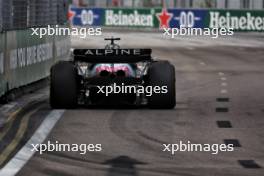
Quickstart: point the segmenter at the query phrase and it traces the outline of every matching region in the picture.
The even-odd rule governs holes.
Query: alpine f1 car
[[[103,49],[74,49],[72,54],[73,58],[71,61],[58,61],[51,69],[50,102],[51,107],[56,109],[67,108],[74,108],[80,105],[110,105],[115,104],[146,105],[150,108],[157,109],[173,109],[176,103],[175,96],[175,67],[167,61],[161,60],[163,61],[154,60],[151,55],[151,49],[120,49],[120,46],[113,41],[121,39],[119,38],[106,38],[112,42]]]

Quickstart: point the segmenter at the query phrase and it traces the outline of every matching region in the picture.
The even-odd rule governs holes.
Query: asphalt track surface
[[[176,67],[176,82],[177,104],[174,110],[151,110],[146,108],[132,109],[89,109],[81,108],[73,110],[66,110],[47,137],[43,144],[48,141],[72,144],[102,144],[103,150],[99,152],[88,152],[84,156],[76,152],[46,152],[41,155],[36,153],[16,175],[21,176],[239,176],[260,176],[264,175],[264,83],[264,40],[263,35],[238,35],[230,38],[210,39],[201,37],[169,39],[164,37],[159,33],[113,33],[107,32],[105,36],[118,35],[124,39],[119,43],[125,47],[152,47],[154,56],[161,59],[168,59]],[[29,106],[26,112],[16,115],[14,123],[21,124],[27,116],[29,121],[18,147],[13,147],[19,150],[35,132],[37,128],[51,111],[48,102],[48,87],[29,95],[22,97],[17,101],[1,107],[1,115],[10,117],[17,110]],[[232,143],[236,145],[234,152],[221,152],[216,155],[206,152],[178,152],[174,155],[163,151],[163,143],[170,144],[179,143],[180,140],[201,144],[211,144]],[[73,47],[102,47],[104,42],[102,37],[92,38],[88,40],[76,38],[72,39]],[[14,134],[8,139],[1,141],[0,156],[0,162],[5,147],[8,147],[15,135]],[[20,119],[16,123],[16,117]],[[9,155],[14,157],[15,153]],[[5,129],[3,124],[1,129]]]

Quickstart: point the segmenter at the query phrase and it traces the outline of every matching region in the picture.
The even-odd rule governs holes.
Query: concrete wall
[[[31,29],[26,29],[24,30],[14,30],[0,33],[0,97],[10,90],[26,85],[39,80],[48,76],[52,65],[59,60],[64,60],[69,59],[70,43],[70,36],[46,36],[41,39],[37,36],[31,36]]]

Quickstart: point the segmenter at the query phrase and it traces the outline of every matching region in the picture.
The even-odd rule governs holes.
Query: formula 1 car
[[[146,105],[150,108],[155,109],[173,109],[176,103],[175,84],[175,67],[167,61],[161,60],[163,61],[154,60],[151,55],[152,49],[120,49],[120,46],[115,43],[116,40],[120,40],[120,38],[107,38],[104,40],[110,40],[112,43],[106,45],[104,49],[74,49],[72,54],[73,58],[71,61],[59,61],[51,68],[50,97],[50,104],[52,108],[59,109],[70,109],[75,108],[79,105],[134,105]]]

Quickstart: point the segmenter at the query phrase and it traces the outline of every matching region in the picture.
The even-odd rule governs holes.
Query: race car
[[[169,61],[163,60],[154,60],[151,55],[152,51],[151,49],[122,49],[114,42],[121,39],[119,38],[105,38],[112,42],[106,45],[104,49],[74,49],[72,54],[73,59],[69,61],[60,61],[51,67],[50,82],[50,104],[53,109],[70,109],[75,108],[79,105],[128,105],[143,106],[145,105],[153,109],[170,109],[174,108],[176,104],[175,81],[175,68]]]

